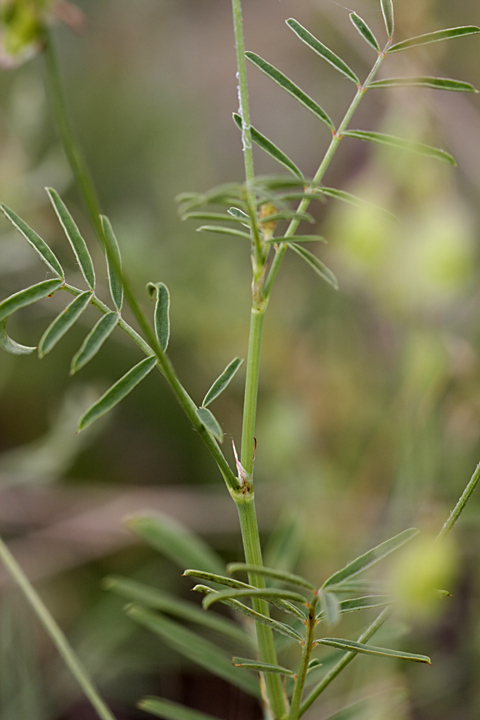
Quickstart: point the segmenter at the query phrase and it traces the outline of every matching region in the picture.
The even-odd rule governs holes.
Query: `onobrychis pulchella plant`
[[[87,287],[86,291],[68,284],[62,267],[48,245],[11,210],[2,205],[3,213],[43,259],[53,277],[19,292],[0,303],[0,346],[14,354],[32,353],[36,348],[19,345],[6,334],[6,321],[15,311],[64,289],[75,298],[45,331],[38,344],[40,358],[49,353],[91,303],[102,315],[72,360],[72,374],[92,359],[117,326],[135,342],[146,356],[110,388],[80,419],[80,431],[116,405],[155,368],[162,373],[216,461],[238,510],[246,561],[225,566],[221,558],[183,527],[153,516],[137,516],[128,522],[132,530],[185,568],[185,574],[203,582],[193,588],[203,595],[204,609],[219,601],[248,622],[241,625],[218,615],[200,612],[195,605],[126,578],[108,578],[107,587],[134,602],[126,609],[130,617],[162,638],[170,647],[263,702],[266,718],[297,720],[359,653],[429,663],[429,657],[372,645],[368,642],[390,614],[391,598],[385,594],[385,587],[359,576],[413,538],[418,531],[410,528],[368,551],[325,580],[321,586],[295,574],[264,566],[254,505],[253,474],[256,411],[263,323],[274,282],[288,248],[304,259],[320,277],[337,289],[336,277],[304,244],[323,240],[322,236],[296,234],[301,221],[314,222],[307,209],[312,201],[332,198],[356,204],[362,201],[344,191],[323,185],[323,179],[342,138],[358,139],[420,153],[454,165],[455,161],[447,151],[377,132],[350,129],[350,120],[367,90],[412,86],[455,91],[476,92],[471,84],[446,78],[424,77],[374,79],[387,55],[443,40],[479,33],[478,26],[452,28],[393,43],[394,19],[392,0],[380,0],[388,39],[383,49],[366,23],[353,11],[349,17],[377,57],[364,83],[347,64],[293,18],[286,23],[300,40],[354,84],[357,90],[341,122],[337,126],[321,106],[279,70],[252,51],[245,54],[240,0],[232,0],[238,67],[240,111],[233,117],[242,134],[246,183],[222,185],[205,194],[185,193],[179,199],[183,218],[212,221],[198,230],[227,234],[248,243],[253,269],[253,288],[240,459],[235,452],[235,472],[222,452],[223,430],[208,406],[224,391],[242,363],[236,357],[209,389],[202,403],[198,406],[181,384],[166,354],[170,333],[168,288],[161,282],[148,284],[148,292],[155,298],[154,333],[146,322],[122,272],[119,248],[109,220],[95,212],[95,194],[72,146],[72,138],[62,105],[57,77],[52,82],[63,142],[92,221],[106,249],[112,308],[97,296],[94,269],[87,246],[64,203],[53,189],[47,192],[73,250]],[[246,59],[312,112],[331,132],[331,142],[313,178],[308,180],[293,161],[250,123],[246,75]],[[380,613],[355,640],[325,636],[321,628],[335,626],[343,614],[381,607]],[[142,708],[168,720],[206,720],[209,716],[159,698],[148,698],[139,703]],[[255,144],[291,173],[287,176],[256,177],[251,144]],[[172,618],[184,619],[213,631],[251,658],[232,655]],[[438,537],[447,535],[460,515],[480,477],[478,468]],[[278,665],[277,653],[280,646],[297,643],[301,656],[296,670]],[[121,317],[124,291],[144,334],[145,339]],[[314,651],[325,646],[342,651],[336,662],[325,669]],[[108,712],[96,705],[100,717],[110,719]],[[286,230],[276,235],[278,224],[287,222]],[[236,580],[237,573],[247,574],[248,582]],[[215,206],[212,211],[200,209],[207,205]],[[253,623],[256,637],[248,629]]]

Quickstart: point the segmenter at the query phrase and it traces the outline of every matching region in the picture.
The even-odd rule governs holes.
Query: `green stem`
[[[333,133],[333,137],[312,181],[307,189],[307,193],[313,193],[320,184],[336,152],[350,121],[366,91],[367,84],[373,80],[384,58],[390,44],[388,43],[383,53],[379,54],[375,63],[363,85],[360,85],[337,130]],[[270,295],[282,261],[288,246],[284,241],[277,249],[264,286],[264,296],[268,299]],[[300,222],[298,219],[293,219],[290,223],[285,233],[285,237],[292,237],[295,233]],[[311,201],[310,197],[306,197],[301,200],[298,207],[297,212],[301,213],[307,210]]]
[[[308,631],[303,650],[299,669],[292,696],[289,720],[297,720],[299,717],[301,699],[306,679],[310,657],[313,647],[315,624],[315,613],[318,597],[318,595],[310,606],[308,622]]]
[[[263,326],[266,307],[257,307],[254,303],[251,312],[250,330],[247,359],[242,431],[241,462],[243,467],[250,476],[253,471],[255,444],[255,431],[260,365],[260,360]]]
[[[23,593],[41,623],[85,695],[88,699],[101,720],[115,720],[114,716],[102,699],[94,683],[60,628],[44,604],[36,591],[2,539],[0,537],[0,558],[10,574]]]
[[[436,539],[441,540],[447,536],[461,515],[477,486],[480,479],[480,464],[478,464],[470,480],[461,496],[441,530]]]

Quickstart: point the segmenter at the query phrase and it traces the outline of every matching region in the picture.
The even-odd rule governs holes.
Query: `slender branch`
[[[441,530],[436,539],[437,540],[441,540],[447,536],[459,518],[466,506],[477,486],[480,479],[480,462],[476,468],[470,480],[461,496]]]
[[[318,598],[318,594],[310,605],[308,623],[308,631],[296,680],[292,696],[289,720],[297,720],[299,716],[301,699],[306,679],[310,657],[313,647],[315,624],[315,611]]]
[[[115,716],[111,712],[101,697],[94,683],[73,649],[59,626],[49,611],[2,539],[0,537],[0,558],[10,574],[23,593],[50,638],[80,687],[101,720],[115,720]]]

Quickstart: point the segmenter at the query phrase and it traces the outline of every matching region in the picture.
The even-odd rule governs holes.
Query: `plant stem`
[[[255,429],[258,393],[262,336],[265,312],[266,307],[257,307],[254,303],[251,312],[251,317],[246,372],[246,378],[244,402],[242,431],[241,462],[243,467],[250,476],[253,472],[255,444]]]
[[[88,699],[101,720],[115,720],[115,716],[111,712],[99,694],[98,690],[59,626],[46,607],[36,591],[2,539],[0,537],[0,558],[10,574],[21,590],[63,659],[85,695]]]
[[[390,44],[388,43],[383,53],[379,54],[376,61],[363,85],[358,86],[357,91],[338,128],[334,133],[325,155],[322,160],[312,181],[307,189],[307,193],[312,193],[320,184],[336,152],[350,121],[366,91],[367,85],[375,76],[384,58]],[[288,246],[286,242],[282,242],[277,249],[264,286],[264,296],[268,299],[271,293],[275,279]],[[300,220],[294,218],[290,223],[285,233],[285,237],[293,237],[298,227]],[[306,197],[301,200],[297,209],[299,213],[306,211],[310,205],[311,199]]]
[[[306,679],[311,652],[313,648],[315,625],[315,610],[317,603],[318,595],[310,605],[308,623],[308,631],[296,680],[292,696],[289,720],[297,720],[299,716],[301,699]]]
[[[443,526],[436,539],[437,540],[441,540],[447,536],[461,515],[477,486],[480,479],[480,462],[476,468],[470,480],[448,519]]]

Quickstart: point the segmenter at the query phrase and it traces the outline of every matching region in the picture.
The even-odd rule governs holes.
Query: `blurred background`
[[[325,179],[325,184],[356,193],[367,201],[361,209],[332,201],[310,209],[329,244],[318,251],[340,281],[337,294],[294,255],[285,257],[266,321],[257,437],[256,484],[260,523],[266,542],[281,522],[292,527],[292,546],[282,560],[317,582],[368,547],[411,525],[437,534],[480,459],[480,293],[478,288],[480,211],[480,107],[478,96],[410,89],[368,92],[352,127],[392,133],[447,149],[457,158],[458,169],[424,157],[345,139]],[[94,361],[71,380],[69,362],[96,318],[93,307],[45,360],[0,354],[0,520],[2,533],[94,676],[120,720],[147,716],[133,708],[142,694],[162,694],[224,718],[258,717],[258,711],[197,671],[123,615],[123,600],[104,592],[102,577],[119,572],[188,597],[190,585],[176,567],[135,540],[122,526],[123,517],[148,507],[174,517],[207,539],[228,560],[241,559],[235,512],[212,461],[164,383],[152,375],[111,414],[77,437],[78,416],[111,384],[142,357],[135,346],[116,332]],[[60,26],[55,33],[69,107],[104,209],[114,225],[128,273],[147,311],[153,311],[144,285],[162,280],[170,288],[172,332],[169,354],[186,388],[198,403],[232,356],[245,356],[249,316],[249,255],[241,241],[195,232],[196,223],[178,218],[174,196],[183,191],[204,191],[219,183],[244,179],[240,139],[230,115],[238,108],[230,3],[217,0],[78,0],[86,20],[81,34]],[[434,614],[425,615],[419,602],[398,615],[378,641],[432,656],[433,667],[356,660],[310,717],[324,718],[367,693],[369,720],[475,720],[480,713],[480,498],[475,495],[455,532],[455,573],[448,579],[451,595]],[[103,262],[63,156],[45,94],[43,60],[38,56],[16,69],[0,71],[0,197],[46,239],[69,269],[73,284],[78,274],[44,191],[46,185],[57,188],[84,232],[99,268]],[[351,25],[345,7],[327,0],[244,0],[245,44],[299,83],[338,123],[352,98],[353,86],[299,42],[283,21],[291,15],[345,59],[363,79],[376,57]],[[1,568],[0,720],[84,720],[94,718],[16,589]],[[327,129],[252,66],[249,70],[252,123],[291,156],[307,176],[313,176],[330,138]],[[475,35],[390,56],[380,76],[433,75],[462,79],[480,87],[480,45]],[[396,40],[447,27],[480,23],[480,10],[475,0],[396,0]],[[0,297],[45,279],[45,267],[3,219],[0,225]],[[59,294],[12,317],[8,330],[17,341],[34,345],[65,300]],[[212,408],[224,427],[227,456],[232,437],[239,445],[243,372]],[[384,31],[378,0],[351,0],[350,7],[363,17],[383,43]],[[406,572],[397,566],[397,584],[427,573],[432,560],[419,547]],[[255,155],[257,173],[279,172],[268,156]],[[335,718],[365,718],[363,704]],[[366,623],[365,616],[340,629],[345,633]],[[376,204],[397,215],[398,222],[375,209]]]

